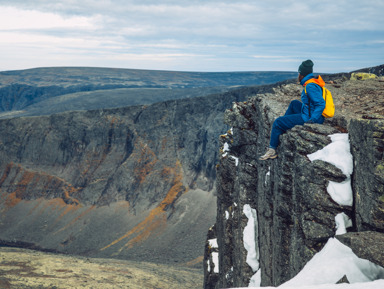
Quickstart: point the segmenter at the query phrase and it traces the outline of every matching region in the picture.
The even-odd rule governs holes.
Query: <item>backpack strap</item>
[[[306,85],[305,85],[304,89],[306,96],[307,94],[308,100],[309,114],[309,118],[311,118],[311,114],[310,103],[310,98],[307,93],[306,90]]]

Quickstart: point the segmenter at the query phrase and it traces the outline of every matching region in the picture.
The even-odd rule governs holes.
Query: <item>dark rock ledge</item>
[[[260,253],[261,286],[277,286],[294,277],[315,254],[321,250],[329,238],[335,237],[336,228],[335,216],[343,211],[352,221],[352,226],[345,235],[338,236],[338,239],[351,248],[358,256],[383,266],[384,210],[384,121],[383,116],[384,84],[381,80],[351,81],[344,78],[338,79],[328,79],[327,87],[332,91],[337,110],[335,117],[321,125],[310,125],[298,126],[282,136],[277,159],[262,162],[257,159],[264,152],[268,145],[271,126],[275,118],[283,114],[290,101],[300,96],[301,87],[294,84],[283,85],[275,89],[274,93],[251,96],[246,102],[236,102],[225,114],[225,121],[231,128],[227,134],[220,136],[221,144],[221,156],[217,169],[217,221],[215,230],[219,251],[219,273],[215,273],[211,268],[205,267],[205,288],[247,287],[254,273],[246,261],[247,252],[243,244],[243,232],[248,220],[243,211],[244,205],[248,204],[257,211],[258,225],[258,238]],[[311,162],[306,156],[323,148],[331,142],[328,136],[336,133],[348,133],[354,168],[351,180],[354,201],[352,206],[342,206],[332,200],[327,191],[328,181],[341,182],[347,177],[337,167],[322,161]],[[206,259],[210,258],[208,249],[206,249]]]

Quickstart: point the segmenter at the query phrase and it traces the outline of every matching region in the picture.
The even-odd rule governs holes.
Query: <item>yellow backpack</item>
[[[323,91],[323,98],[325,101],[325,108],[322,114],[325,118],[331,118],[334,116],[335,112],[335,106],[333,100],[332,94],[331,93],[325,86],[321,86]],[[317,79],[312,79],[308,81],[305,83],[307,84],[312,82],[315,83],[319,85],[316,80]],[[306,88],[306,84],[305,86],[305,93],[307,96]],[[322,80],[320,76],[318,77]]]

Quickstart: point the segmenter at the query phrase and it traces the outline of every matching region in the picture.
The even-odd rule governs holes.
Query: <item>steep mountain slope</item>
[[[150,105],[78,112],[68,112],[48,116],[17,118],[0,120],[0,217],[0,238],[4,244],[24,246],[90,256],[124,258],[166,263],[201,264],[206,231],[214,222],[216,217],[215,176],[215,167],[217,159],[218,135],[226,130],[222,117],[225,110],[234,101],[240,101],[248,95],[272,90],[270,86],[244,88],[223,94],[169,101]]]

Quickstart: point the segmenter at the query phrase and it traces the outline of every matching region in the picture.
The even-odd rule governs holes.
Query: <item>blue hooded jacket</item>
[[[315,83],[310,83],[306,85],[306,90],[307,94],[306,95],[304,88],[301,94],[301,100],[303,104],[301,112],[304,122],[313,123],[317,123],[321,124],[324,122],[324,118],[322,114],[325,108],[325,101],[323,98],[323,94],[322,87]],[[300,84],[304,86],[305,83],[310,79],[315,78],[311,72],[301,80]],[[310,102],[310,108],[311,112],[309,115],[309,100]]]

